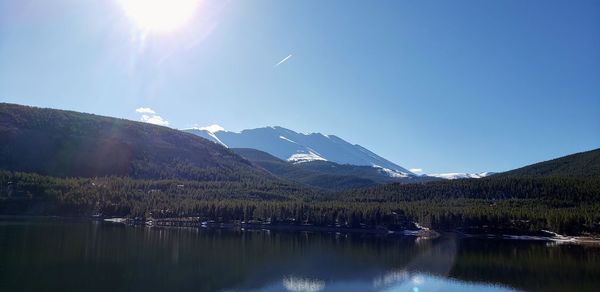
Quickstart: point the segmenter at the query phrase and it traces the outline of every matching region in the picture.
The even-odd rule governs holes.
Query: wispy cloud
[[[146,107],[141,107],[135,110],[135,111],[139,113],[146,114],[156,114],[156,112],[150,108]]]
[[[408,170],[414,173],[419,173],[423,172],[423,169],[419,168],[413,168]]]
[[[277,67],[282,64],[288,60],[292,57],[292,54],[289,54],[289,55],[280,61],[276,64],[275,63],[274,67]]]
[[[140,118],[140,121],[152,124],[163,126],[169,126],[169,121],[166,120],[160,116],[156,114],[156,112],[150,108],[146,107],[141,107],[135,110],[135,111],[142,114]]]

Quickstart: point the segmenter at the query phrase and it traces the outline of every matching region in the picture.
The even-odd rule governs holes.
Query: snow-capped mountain
[[[218,126],[214,125],[209,127],[186,129],[184,131],[197,135],[230,148],[251,148],[261,150],[281,159],[298,163],[318,160],[335,162],[339,164],[364,165],[378,168],[389,176],[398,177],[415,175],[408,170],[380,156],[359,145],[350,143],[334,135],[325,135],[318,133],[306,134],[300,133],[281,127],[267,127],[244,130],[238,133],[223,130]]]
[[[451,173],[431,174],[427,174],[427,176],[435,177],[452,180],[453,179],[474,178],[481,178],[489,176],[495,174],[495,172],[482,172],[480,173]]]

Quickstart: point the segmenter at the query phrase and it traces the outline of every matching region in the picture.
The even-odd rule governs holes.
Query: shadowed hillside
[[[236,148],[231,150],[250,161],[254,164],[263,168],[273,174],[286,179],[310,186],[330,190],[345,190],[349,189],[376,185],[376,183],[372,180],[355,176],[345,175],[338,175],[334,173],[327,173],[304,168],[305,164],[309,164],[312,162],[307,162],[299,164],[295,164],[282,160],[263,151],[247,148]]]
[[[226,148],[196,136],[168,128],[139,122],[68,111],[30,107],[11,104],[0,104],[0,168],[7,170],[38,173],[43,175],[81,177],[107,176],[111,175],[147,179],[165,179],[169,178],[203,180],[238,180],[245,177],[263,177],[268,176],[265,172],[255,168],[248,162]]]
[[[268,153],[259,150],[247,148],[233,148],[231,150],[255,164],[278,176],[307,185],[324,189],[337,191],[372,186],[379,184],[395,182],[408,183],[422,182],[430,180],[440,180],[436,178],[412,176],[402,177],[392,177],[380,169],[368,166],[349,165],[345,164],[343,165],[328,161],[310,161],[299,163],[295,163],[282,160]]]

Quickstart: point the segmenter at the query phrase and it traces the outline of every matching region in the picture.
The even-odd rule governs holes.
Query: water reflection
[[[373,280],[373,288],[378,289],[390,286],[396,284],[400,284],[408,280],[410,276],[408,272],[404,270],[400,270],[402,271],[392,271],[388,272],[381,276],[377,277]]]
[[[314,279],[303,278],[299,278],[294,276],[290,276],[283,279],[283,285],[288,291],[299,292],[301,291],[310,292],[322,291],[325,287],[325,281]]]
[[[426,274],[419,274],[409,275],[404,272],[399,273],[391,272],[378,278],[371,284],[367,281],[355,280],[347,280],[341,281],[334,279],[330,281],[298,278],[284,278],[282,285],[275,283],[256,289],[262,291],[411,291],[415,292],[438,291],[513,291],[513,289],[495,284],[480,284],[464,282]],[[384,282],[378,282],[385,278]]]
[[[278,232],[148,228],[82,221],[0,218],[0,291],[304,291],[469,291],[492,290],[598,291],[600,284],[600,248],[566,245],[549,246],[543,242],[534,242],[444,238],[416,242],[414,237],[396,237],[353,234],[292,233]]]

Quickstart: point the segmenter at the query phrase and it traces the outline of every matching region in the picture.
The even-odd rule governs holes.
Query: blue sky
[[[169,32],[144,31],[124,10],[118,0],[0,0],[0,101],[80,111],[138,120],[142,117],[135,109],[148,106],[175,128],[216,124],[233,131],[276,124],[301,132],[319,132],[336,135],[363,146],[407,168],[422,168],[426,173],[500,171],[576,152],[600,147],[600,1],[543,1],[539,0],[465,1],[202,1],[187,24]],[[291,54],[285,62],[275,65]]]

